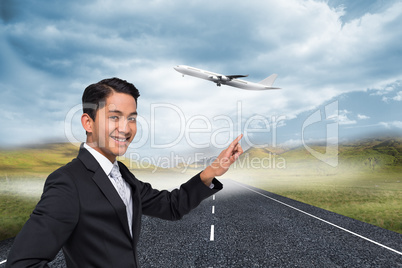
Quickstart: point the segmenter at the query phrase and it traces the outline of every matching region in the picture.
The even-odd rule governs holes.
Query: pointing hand
[[[220,176],[226,173],[229,168],[238,158],[243,152],[242,148],[239,142],[243,136],[241,133],[225,150],[223,150],[210,166],[207,167],[200,175],[203,182],[208,186],[211,184],[213,177]]]

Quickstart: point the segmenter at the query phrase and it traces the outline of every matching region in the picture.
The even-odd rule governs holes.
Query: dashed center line
[[[210,240],[210,241],[214,241],[214,225],[211,225]],[[215,207],[213,204],[212,209],[212,214],[216,213],[215,212]],[[212,196],[213,200],[215,200],[215,195]]]
[[[211,226],[210,241],[214,241],[214,225],[211,225]]]
[[[7,262],[7,260],[2,260],[4,261],[0,261],[0,265]]]

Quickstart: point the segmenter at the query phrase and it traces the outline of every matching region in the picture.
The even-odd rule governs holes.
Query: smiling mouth
[[[119,143],[124,143],[124,144],[128,142],[126,141],[130,140],[128,138],[124,138],[116,137],[111,136],[111,138]]]

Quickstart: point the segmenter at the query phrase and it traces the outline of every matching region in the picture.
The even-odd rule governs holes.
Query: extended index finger
[[[243,136],[243,134],[240,134],[230,145],[229,147],[234,148],[236,146]]]

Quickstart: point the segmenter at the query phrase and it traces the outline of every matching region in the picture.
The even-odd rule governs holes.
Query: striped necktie
[[[119,169],[119,168],[117,165],[113,165],[112,171],[111,171],[109,175],[114,181],[116,185],[117,191],[119,194],[125,205],[127,206],[127,202],[126,187],[124,180],[121,175]]]

